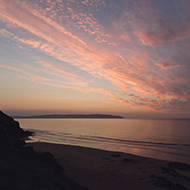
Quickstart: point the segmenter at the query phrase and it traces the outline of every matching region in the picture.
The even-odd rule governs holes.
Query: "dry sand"
[[[82,147],[66,145],[54,144],[38,142],[39,143],[30,143],[27,145],[33,146],[34,150],[38,152],[51,152],[57,160],[60,165],[64,168],[64,172],[71,178],[80,184],[85,186],[89,188],[89,190],[154,190],[173,189],[177,189],[181,190],[183,187],[175,184],[180,184],[190,190],[190,171],[182,171],[168,167],[168,161],[164,161],[137,156],[124,153],[114,152]],[[163,167],[167,168],[166,169],[167,173],[163,173]],[[149,177],[152,175],[156,175],[151,178]],[[158,177],[164,177],[162,178],[156,178]]]

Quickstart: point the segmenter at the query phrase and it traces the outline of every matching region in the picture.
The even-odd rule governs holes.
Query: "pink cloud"
[[[55,82],[57,84],[61,86],[69,86],[72,88],[73,85],[74,89],[76,88],[74,87],[81,88],[85,88],[88,86],[88,82],[92,82],[86,78],[85,77],[74,74],[72,74],[71,70],[64,67],[60,65],[39,59],[38,60],[37,64],[43,64],[41,65],[45,67],[44,68],[38,69],[36,67],[30,66],[26,64],[23,65],[23,68],[37,72],[41,74],[43,73],[49,78],[51,78],[51,81]],[[57,77],[53,79],[52,80],[52,76]],[[70,74],[69,72],[70,70]],[[61,82],[61,85],[60,84]],[[66,84],[68,85],[65,85]]]
[[[57,84],[43,81],[42,80],[41,84],[48,85],[48,86],[52,86],[60,88],[63,88],[74,89],[82,91],[81,90],[80,88],[76,86],[72,86],[60,84]]]
[[[100,93],[108,94],[109,96],[114,97],[114,93],[110,91],[103,88],[99,88],[87,87],[86,90],[90,91],[94,91]]]
[[[78,8],[71,6],[73,7],[68,7],[67,10],[69,11],[71,20],[70,23],[72,26],[74,20],[75,22],[74,27],[80,29],[81,29],[86,32],[91,36],[94,36],[94,39],[99,43],[107,42],[110,35],[108,35],[105,31],[104,27],[98,23],[98,22],[94,17],[93,15],[88,13],[78,12],[79,11]],[[82,11],[84,11],[83,9]]]
[[[151,104],[152,102],[153,101],[147,98],[136,97],[136,99],[134,100],[130,100],[128,101],[121,98],[113,98],[113,100],[115,100],[121,103],[128,105],[132,107],[143,107],[148,109],[152,111],[159,111],[162,107],[161,105],[159,109],[159,106],[155,105],[155,100],[154,102],[153,100],[154,104]]]
[[[101,100],[105,103],[113,104],[113,101],[107,100]]]
[[[69,80],[70,79],[79,78],[89,81],[87,82],[91,82],[93,81],[89,79],[82,76],[80,76],[76,74],[73,73],[76,71],[67,68],[61,65],[58,65],[51,62],[42,60],[38,60],[38,64],[39,63],[48,68],[52,70],[65,75],[70,76]],[[72,77],[74,78],[71,78]]]
[[[15,73],[16,76],[22,78],[30,79],[31,81],[46,85],[62,88],[66,88],[75,89],[81,91],[88,91],[106,94],[112,97],[115,95],[110,91],[102,88],[97,88],[89,87],[86,85],[88,84],[81,81],[74,80],[73,82],[71,81],[70,80],[69,85],[67,85],[55,83],[50,82],[51,80],[47,78],[42,77],[32,73],[30,73],[24,70],[9,66],[1,65],[0,66],[2,68],[3,68],[15,71],[21,73],[25,74],[26,75],[22,75]],[[58,74],[53,73],[56,75]],[[52,74],[51,71],[50,74]],[[61,78],[61,75],[60,76]]]
[[[78,66],[84,70],[88,71],[93,74],[94,72],[93,70],[101,69],[101,65],[103,64],[105,59],[103,53],[98,56],[96,56],[100,53],[93,50],[92,47],[87,47],[83,45],[84,43],[81,44],[81,40],[77,37],[68,32],[60,26],[55,23],[49,19],[46,18],[40,15],[37,11],[30,8],[30,12],[34,15],[33,16],[29,14],[24,16],[26,19],[29,15],[34,21],[37,21],[34,23],[30,23],[30,27],[25,21],[23,25],[23,20],[18,20],[21,18],[13,17],[12,17],[11,13],[5,11],[6,15],[10,22],[13,22],[19,26],[29,30],[31,32],[41,38],[48,41],[48,43],[43,42],[24,39],[22,39],[17,36],[13,36],[11,37],[19,41],[28,45],[30,45],[35,48],[38,48],[45,52],[49,53],[55,57],[61,59],[59,60],[67,61],[71,62]],[[38,25],[43,27],[42,32],[45,28],[47,31],[52,30],[49,28],[47,29],[48,25],[46,24],[50,24],[53,26],[57,29],[57,33],[55,29],[49,36],[48,34],[42,34],[40,30],[36,28],[37,22],[39,21]],[[71,36],[74,41],[67,41],[69,40],[64,37],[65,34]],[[56,52],[54,46],[58,46],[58,47],[62,53],[59,53],[59,49],[56,48]],[[97,64],[90,64],[87,61],[92,61]],[[62,54],[64,53],[68,56],[63,58]],[[65,42],[69,48],[64,47]],[[74,51],[77,55],[73,55],[72,51]],[[61,41],[57,39],[58,35],[61,40]],[[57,34],[52,36],[52,33],[53,33]],[[28,20],[31,20],[31,18],[28,18]],[[42,19],[40,20],[36,19],[38,18]],[[81,60],[85,60],[86,61],[81,61]],[[106,56],[109,57],[109,55]]]
[[[102,5],[105,6],[106,6],[105,1],[103,0],[82,0],[81,3],[82,4],[86,5],[87,6],[92,6],[92,7],[97,9],[98,7]]]
[[[145,4],[141,3],[139,7],[136,3],[137,15],[128,13],[121,19],[130,18],[130,22],[126,24],[131,26],[132,33],[125,32],[128,28],[122,24],[120,27],[123,31],[119,32],[117,37],[114,32],[107,34],[104,27],[95,18],[92,14],[81,11],[79,5],[75,5],[71,6],[71,1],[63,2],[63,10],[67,9],[67,13],[62,14],[70,21],[66,22],[68,26],[63,27],[60,23],[65,22],[56,22],[56,19],[49,17],[50,12],[56,11],[55,16],[57,18],[57,13],[53,2],[49,0],[47,9],[42,10],[33,4],[17,0],[13,2],[0,0],[0,17],[2,21],[10,25],[18,26],[15,30],[28,31],[35,37],[33,39],[23,38],[4,29],[0,30],[1,35],[14,40],[45,53],[61,61],[63,61],[97,78],[107,80],[114,86],[114,91],[101,88],[96,88],[90,87],[88,83],[93,81],[77,74],[71,70],[51,62],[40,60],[37,62],[45,68],[43,72],[56,77],[60,77],[63,80],[47,82],[42,76],[41,83],[48,85],[66,88],[71,88],[79,90],[96,92],[107,95],[124,104],[137,107],[142,106],[154,110],[167,109],[169,105],[169,101],[182,97],[183,100],[188,97],[188,89],[181,93],[183,87],[188,86],[188,80],[182,75],[173,74],[172,69],[168,68],[179,67],[177,63],[163,62],[157,62],[162,59],[156,54],[156,62],[151,57],[153,47],[189,37],[187,26],[181,34],[179,30],[172,27],[159,19],[159,14],[154,9],[150,1],[146,1]],[[87,40],[87,36],[94,37],[99,43],[115,44],[115,49],[108,48],[104,50],[102,44],[96,45]],[[122,94],[126,94],[130,91],[137,95],[126,100],[118,97]],[[82,1],[84,6],[92,6],[93,1]],[[118,39],[122,39],[122,43],[126,43],[125,49],[118,43]],[[82,37],[82,32],[77,32],[80,30],[89,34]],[[130,40],[136,37],[141,43]],[[147,51],[146,47],[142,45],[150,46],[151,51]],[[97,5],[101,1],[96,1]],[[17,70],[19,72],[24,72]]]
[[[148,90],[144,87],[143,88],[138,86],[133,86],[133,89],[138,92],[140,92],[140,94],[152,95],[153,93],[152,92]]]
[[[23,76],[21,77],[29,78],[33,81],[40,81],[38,82],[43,81],[50,81],[50,79],[43,77],[40,76],[32,73],[30,73],[24,70],[9,66],[4,65],[0,65],[1,68],[5,68],[6,69],[15,71],[21,73],[25,74],[27,76]],[[17,75],[20,76],[22,75]]]
[[[163,45],[169,42],[171,42],[188,38],[190,37],[190,31],[189,29],[185,29],[185,31],[174,31],[176,30],[169,28],[171,27],[165,28],[165,26],[162,32],[146,31],[142,32],[140,31],[136,32],[136,34],[140,40],[144,45],[148,45],[153,47],[157,45]]]
[[[167,62],[158,63],[154,64],[162,68],[163,69],[167,69],[176,67],[180,67],[180,65],[175,65],[170,62],[169,62],[165,61]]]
[[[123,13],[122,17],[128,21],[126,22],[130,23],[130,24],[134,31],[134,33],[139,41],[144,45],[153,47],[158,46],[163,46],[166,44],[177,41],[189,38],[190,36],[189,21],[185,21],[190,19],[187,12],[186,15],[182,13],[182,10],[188,12],[188,8],[187,2],[187,7],[183,9],[182,7],[176,8],[175,16],[174,14],[172,18],[176,18],[176,20],[180,19],[180,16],[183,16],[183,20],[180,24],[176,24],[173,20],[169,22],[171,17],[167,19],[163,19],[163,17],[167,18],[167,16],[173,14],[169,8],[168,12],[163,15],[163,12],[157,7],[153,1],[148,0],[146,1],[135,1],[133,2],[133,6],[134,10],[130,11],[130,10]],[[177,4],[179,3],[176,3],[172,2],[170,7],[178,5]],[[182,1],[178,4],[180,5],[184,4],[184,1]]]
[[[130,105],[130,102],[127,101],[121,98],[112,98],[112,99],[124,104]]]

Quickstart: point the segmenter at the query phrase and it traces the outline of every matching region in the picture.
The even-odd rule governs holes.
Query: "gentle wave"
[[[190,164],[190,136],[189,138],[190,130],[190,120],[179,120],[132,120],[128,119],[116,120],[108,120],[72,119],[21,119],[19,121],[24,129],[35,132],[35,136],[32,137],[32,141],[35,142],[39,141],[44,142],[63,144],[87,147],[119,152],[123,152],[147,157],[173,161],[185,162]]]
[[[34,133],[35,131],[35,135],[33,139],[37,139],[40,141],[46,140],[54,142],[60,142],[71,139],[89,141],[93,141],[105,143],[109,143],[128,144],[134,144],[144,146],[179,146],[190,147],[190,144],[185,144],[167,143],[158,142],[144,141],[138,141],[122,139],[111,138],[96,136],[79,135],[75,135],[71,133],[64,133],[62,132],[56,133],[52,131],[38,130],[33,130]],[[32,132],[32,129],[31,130]]]
[[[129,152],[129,149],[133,149],[135,148],[141,150],[140,154],[136,153],[134,154],[138,155],[150,157],[154,158],[163,159],[164,155],[168,155],[170,157],[165,159],[176,161],[183,161],[187,163],[189,163],[190,155],[190,145],[188,144],[165,143],[159,142],[140,141],[121,139],[102,137],[98,136],[78,135],[70,133],[58,132],[53,131],[37,130],[30,130],[36,133],[32,139],[33,142],[41,141],[39,142],[45,142],[63,144],[74,145],[79,146],[83,146],[91,148],[96,148],[105,150],[116,151],[131,153],[133,154],[135,152]],[[143,152],[144,150],[146,154],[141,153]],[[159,153],[160,157],[158,155]],[[179,157],[179,159],[176,158]]]

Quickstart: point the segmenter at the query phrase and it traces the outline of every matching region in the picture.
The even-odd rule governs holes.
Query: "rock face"
[[[24,130],[20,128],[19,123],[16,121],[11,117],[5,114],[1,111],[0,112],[0,126],[1,124],[0,128],[4,128],[9,136],[12,136],[20,138],[32,135],[32,133],[28,131],[24,131]]]
[[[5,190],[17,189],[22,190],[83,190],[87,190],[87,188],[81,186],[68,177],[63,171],[63,169],[56,161],[51,153],[44,153],[40,154],[34,151],[32,147],[24,147],[25,141],[20,138],[27,137],[33,134],[20,128],[19,123],[12,118],[0,111],[0,189]]]
[[[2,146],[12,148],[20,147],[24,145],[26,143],[22,140],[19,140],[24,137],[31,136],[32,134],[32,132],[26,131],[20,128],[19,123],[12,118],[8,116],[1,111],[0,112],[0,146]]]

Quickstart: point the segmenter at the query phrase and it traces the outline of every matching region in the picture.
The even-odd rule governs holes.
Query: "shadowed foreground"
[[[56,159],[63,167],[66,174],[80,184],[87,186],[91,190],[160,190],[185,190],[190,189],[190,165],[176,162],[171,162],[147,158],[123,153],[113,152],[100,150],[96,149],[65,145],[54,144],[38,142],[39,143],[30,143],[30,146],[34,147],[34,150],[38,152],[42,152],[46,151],[50,152],[54,155]]]
[[[34,151],[32,147],[22,147],[25,145],[25,141],[20,139],[31,135],[30,131],[24,131],[19,127],[19,123],[15,121],[10,117],[6,115],[0,111],[0,189],[3,190],[83,190],[88,189],[81,186],[69,178],[63,171],[62,167],[57,163],[52,154],[48,153],[38,153]]]
[[[0,111],[0,189],[3,190],[86,190],[86,186],[91,190],[165,190],[190,190],[190,165],[184,163],[163,161],[122,153],[94,149],[74,146],[45,143],[30,143],[26,145],[24,140],[20,139],[31,135],[30,131],[25,131],[20,128],[18,123],[11,118]]]

